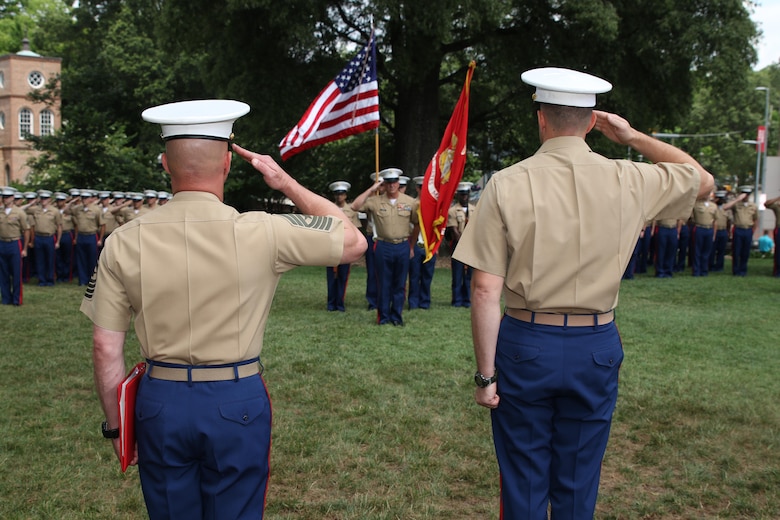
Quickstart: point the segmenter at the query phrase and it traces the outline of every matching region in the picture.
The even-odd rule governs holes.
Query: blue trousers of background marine
[[[747,273],[747,266],[752,242],[753,234],[752,228],[743,229],[735,227],[733,236],[732,255],[733,262],[732,269],[733,275],[740,276],[745,276]]]
[[[709,271],[714,272],[722,272],[724,268],[726,247],[728,242],[728,229],[718,229],[715,234],[715,238],[710,255]]]
[[[344,301],[349,277],[351,264],[342,264],[332,267],[326,267],[327,291],[327,311],[345,311],[345,305]]]
[[[378,319],[378,324],[384,324],[392,322],[403,323],[402,314],[405,299],[405,290],[409,267],[410,248],[407,240],[397,244],[381,241],[376,241],[375,256],[375,267],[378,279],[379,288],[377,301]]]
[[[371,234],[365,234],[368,246],[365,253],[366,272],[367,276],[366,285],[366,298],[369,310],[376,309],[377,305],[378,283],[375,266],[375,243]]]
[[[451,276],[452,280],[451,289],[451,305],[455,307],[470,307],[470,289],[472,274],[472,268],[454,259],[451,259]]]
[[[89,282],[98,261],[97,234],[85,234],[79,233],[74,248],[76,266],[79,285],[87,285]]]
[[[692,240],[692,226],[685,224],[681,226],[677,246],[677,253],[673,270],[675,272],[681,272],[685,270],[686,264],[690,266],[692,259],[690,258],[691,254]]]
[[[652,232],[652,226],[646,226],[645,229],[644,235],[638,239],[637,248],[636,247],[637,257],[635,273],[639,274],[643,274],[647,272],[648,263],[652,262],[651,250]]]
[[[22,272],[22,255],[21,257],[22,243],[21,239],[9,242],[0,241],[0,292],[2,305],[20,305],[23,303],[22,298],[23,291]]]
[[[36,267],[36,271],[39,281],[38,286],[50,286],[54,285],[56,256],[55,241],[55,236],[47,237],[37,236],[34,241],[36,253],[35,257]]]
[[[659,226],[656,233],[656,246],[655,255],[656,253],[655,263],[656,277],[672,277],[677,249],[678,243],[677,228],[665,228]]]
[[[414,257],[410,260],[409,271],[409,282],[408,303],[409,309],[417,309],[415,308],[429,309],[431,302],[431,286],[434,273],[437,255],[433,255],[429,262],[424,262],[426,254],[424,248],[414,245]]]
[[[695,227],[693,232],[692,259],[692,276],[707,276],[708,274],[710,256],[713,248],[713,230],[699,227]]]
[[[239,520],[263,518],[269,471],[271,423],[271,406],[261,375],[230,381],[186,383],[154,379],[145,375],[139,387],[136,404],[136,427],[139,475],[150,520],[167,519]]]
[[[56,262],[57,282],[63,282],[72,280],[73,270],[73,231],[63,231],[60,240],[60,246],[56,252]]]
[[[622,345],[614,322],[594,327],[559,327],[530,324],[504,315],[500,328],[497,345],[496,366],[499,376],[497,390],[500,400],[498,407],[491,412],[494,442],[501,476],[501,507],[503,520],[546,519],[549,502],[553,519],[592,519],[596,503],[602,458],[605,453],[618,392],[618,375],[623,356]]]

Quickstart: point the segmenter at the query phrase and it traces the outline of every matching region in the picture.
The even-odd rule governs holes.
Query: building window
[[[19,136],[20,140],[25,140],[28,136],[33,134],[33,115],[30,109],[25,108],[20,110],[19,117]]]
[[[54,131],[54,122],[53,113],[49,110],[43,110],[40,115],[40,136],[48,136],[53,135]]]
[[[11,182],[10,167],[7,163],[5,166],[5,181],[4,183],[7,187]]]
[[[0,88],[4,88],[4,72],[2,71],[0,71]]]
[[[4,130],[5,128],[5,116],[4,112],[0,112],[0,130]]]
[[[31,87],[37,89],[44,85],[45,79],[42,73],[38,71],[32,71],[28,76],[28,83]]]

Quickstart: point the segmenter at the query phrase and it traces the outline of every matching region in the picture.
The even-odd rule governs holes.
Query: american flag
[[[306,149],[379,127],[379,104],[376,62],[375,42],[373,33],[368,43],[322,91],[311,104],[299,122],[283,139],[279,145],[283,161]]]

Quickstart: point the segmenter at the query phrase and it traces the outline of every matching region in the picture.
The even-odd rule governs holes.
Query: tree
[[[137,147],[140,166],[152,176],[157,168],[154,159],[162,148],[155,127],[140,121],[139,110],[156,103],[204,97],[223,97],[245,100],[253,111],[235,124],[238,142],[276,155],[278,142],[298,120],[311,101],[368,38],[373,19],[378,41],[382,125],[379,132],[381,167],[399,166],[410,176],[421,174],[435,151],[462,84],[466,66],[472,58],[479,64],[472,85],[469,142],[473,155],[465,175],[472,178],[533,153],[539,145],[530,88],[519,81],[521,72],[532,67],[554,65],[589,71],[614,83],[614,91],[600,98],[600,106],[626,116],[637,128],[647,131],[683,126],[691,119],[694,93],[706,88],[713,103],[730,103],[746,88],[756,31],[742,0],[430,0],[426,2],[366,0],[228,0],[220,3],[207,0],[82,0],[73,11],[74,19],[64,29],[63,114],[71,122],[63,132],[88,133],[90,137],[113,136],[111,142]],[[358,189],[367,185],[366,175],[374,169],[373,135],[363,135],[309,150],[290,159],[285,167],[324,193],[328,182],[342,177]],[[236,161],[226,190],[229,201],[244,209],[271,194],[248,166]],[[598,151],[622,157],[627,151],[597,136],[589,139]],[[84,157],[84,171],[101,168]]]

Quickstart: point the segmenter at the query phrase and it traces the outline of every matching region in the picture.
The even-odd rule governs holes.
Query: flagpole
[[[379,134],[378,127],[375,131],[375,181],[378,180],[379,170]]]

